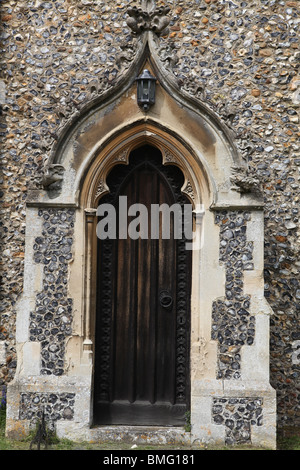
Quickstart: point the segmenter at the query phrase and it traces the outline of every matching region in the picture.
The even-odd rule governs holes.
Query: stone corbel
[[[43,175],[39,180],[38,182],[40,186],[44,189],[48,191],[55,190],[60,190],[62,186],[62,183],[64,175],[65,168],[62,165],[58,164],[49,164],[45,169]]]
[[[261,194],[260,180],[256,178],[247,172],[247,170],[241,167],[233,166],[232,171],[233,175],[230,178],[230,180],[233,185],[232,189],[241,193],[252,193]]]

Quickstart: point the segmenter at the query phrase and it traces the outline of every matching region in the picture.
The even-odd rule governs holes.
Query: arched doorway
[[[110,238],[98,239],[97,297],[96,316],[94,393],[94,424],[153,425],[182,425],[190,405],[190,311],[191,279],[191,251],[186,249],[186,228],[183,223],[188,221],[186,208],[191,207],[190,201],[180,192],[185,179],[180,169],[173,165],[163,166],[161,152],[154,146],[144,145],[131,152],[128,165],[116,165],[105,180],[110,192],[99,200],[100,206],[106,204],[115,209],[116,231],[110,233]],[[120,197],[128,210],[127,235],[120,223],[124,221],[124,206],[120,206]],[[167,210],[156,218],[158,206]],[[99,218],[99,225],[104,224],[109,221]],[[136,213],[129,211],[133,208],[137,209]],[[133,204],[143,205],[138,207]]]
[[[145,114],[134,101],[136,67],[132,67],[130,80],[122,79],[122,84],[95,100],[68,122],[49,158],[42,187],[28,192],[26,204],[28,234],[25,238],[24,294],[17,307],[17,346],[19,367],[14,381],[9,388],[7,432],[13,429],[20,430],[19,416],[24,412],[23,405],[26,398],[28,417],[36,392],[48,395],[51,403],[54,390],[65,404],[65,393],[70,393],[74,419],[70,419],[69,406],[66,420],[57,420],[56,429],[60,437],[89,440],[101,435],[101,441],[110,435],[105,427],[91,426],[93,421],[91,401],[103,397],[96,394],[98,379],[100,373],[98,332],[95,328],[96,307],[95,302],[99,289],[97,276],[98,256],[96,230],[96,207],[112,186],[107,177],[117,166],[130,167],[129,155],[140,146],[147,144],[159,149],[162,155],[162,164],[164,168],[178,167],[184,175],[184,183],[180,193],[186,194],[193,206],[194,221],[197,244],[193,242],[191,304],[191,326],[184,330],[191,335],[187,349],[191,354],[190,370],[180,367],[189,377],[184,381],[179,375],[178,382],[187,389],[191,381],[191,442],[223,442],[226,429],[224,417],[228,410],[228,403],[263,402],[263,426],[252,426],[251,437],[253,443],[269,442],[271,448],[274,443],[276,420],[276,395],[269,385],[269,349],[268,338],[270,309],[263,296],[263,202],[249,191],[249,184],[243,160],[235,148],[231,134],[213,113],[203,104],[180,90],[169,81],[170,74],[165,72],[157,55],[155,73],[163,86],[157,86],[156,105]],[[71,226],[75,237],[64,237],[68,251],[72,245],[73,258],[68,262],[64,293],[72,304],[72,333],[68,325],[61,337],[65,345],[64,363],[64,376],[49,375],[46,380],[40,369],[43,341],[33,341],[29,334],[32,309],[37,302],[41,284],[46,280],[45,273],[32,255],[35,239],[44,237],[41,217],[42,209],[59,215],[63,226],[71,208],[73,212]],[[250,314],[256,318],[253,344],[242,346],[240,355],[241,379],[218,380],[217,372],[230,357],[223,353],[221,341],[224,336],[236,334],[226,296],[230,281],[236,289],[237,281],[242,282],[242,295],[251,296]],[[234,243],[234,251],[238,261],[234,269],[227,265],[230,255],[227,245],[232,242],[225,229],[241,215],[243,211],[243,225],[235,228],[253,247],[253,269],[241,273],[240,267],[245,254],[245,244]],[[122,324],[123,315],[118,321],[107,325],[106,336],[109,352],[113,353],[111,335],[115,330],[112,326]],[[112,387],[107,378],[114,369],[111,353],[107,358],[107,368],[103,367],[103,375],[111,391]],[[185,402],[172,404],[173,410],[182,406],[181,413],[189,409],[189,392]],[[154,166],[168,189],[169,181],[162,168]],[[183,263],[184,268],[175,272],[173,277],[179,287],[178,271],[183,276],[189,272]],[[159,401],[148,400],[153,411],[158,410]],[[147,434],[149,430],[137,426],[133,432]],[[176,354],[182,352],[185,346],[176,342]],[[51,239],[56,246],[56,233],[51,226]],[[220,403],[225,415],[215,415]],[[107,300],[111,303],[113,294],[106,289]],[[187,435],[182,428],[176,428],[175,433]],[[178,315],[181,297],[176,295]],[[55,191],[48,183],[55,179]],[[139,403],[127,400],[128,407]],[[171,322],[166,334],[174,330]],[[183,179],[176,185],[178,193]],[[166,201],[171,193],[165,189]],[[179,315],[176,325],[184,320]],[[94,347],[99,358],[95,361]],[[144,189],[145,184],[140,184],[137,188]],[[139,398],[146,398],[139,390]],[[172,423],[168,416],[164,423]],[[150,336],[148,344],[154,344]]]

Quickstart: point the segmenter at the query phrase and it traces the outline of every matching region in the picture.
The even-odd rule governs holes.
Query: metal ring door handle
[[[162,291],[159,296],[159,300],[160,304],[163,308],[167,309],[171,308],[171,307],[173,303],[173,299],[171,295],[168,291]]]

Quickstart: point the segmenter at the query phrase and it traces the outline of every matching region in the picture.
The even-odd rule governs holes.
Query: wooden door
[[[126,196],[128,209],[134,203],[143,204],[148,210],[148,233],[143,235],[148,238],[104,240],[98,241],[98,262],[96,340],[94,414],[95,424],[164,425],[183,425],[189,406],[189,325],[191,252],[185,249],[185,240],[174,238],[174,221],[171,216],[170,239],[163,239],[161,223],[157,239],[151,239],[151,204],[166,204],[170,207],[176,203],[181,205],[189,203],[180,192],[184,177],[176,166],[162,166],[160,153],[155,147],[145,146],[131,153],[129,166],[118,165],[106,179],[111,193],[98,202],[114,204],[119,219],[118,207],[119,196]],[[128,217],[128,222],[137,221],[136,217]]]

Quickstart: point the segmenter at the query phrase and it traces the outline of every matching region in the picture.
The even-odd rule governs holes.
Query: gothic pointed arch
[[[114,139],[116,135],[138,126],[143,122],[145,130],[148,125],[169,131],[180,142],[185,142],[197,156],[208,184],[213,192],[212,203],[217,201],[216,187],[225,185],[228,191],[232,189],[244,194],[257,189],[257,181],[247,175],[247,165],[235,145],[232,132],[213,110],[207,105],[204,100],[191,89],[187,90],[181,86],[169,69],[172,58],[168,54],[168,61],[163,55],[157,43],[157,35],[150,26],[140,33],[138,47],[133,58],[119,81],[105,90],[95,94],[78,110],[72,115],[61,130],[56,143],[52,149],[38,188],[46,198],[59,200],[65,192],[76,205],[83,175],[98,156],[100,148],[110,148],[105,143]],[[152,109],[145,115],[136,104],[136,77],[147,66],[157,78],[157,95],[156,102]],[[221,174],[213,174],[218,173],[222,166],[223,179]],[[70,194],[70,187],[73,187],[73,195]],[[206,158],[209,153],[211,157],[210,161]],[[216,154],[223,155],[216,159]],[[39,196],[35,193],[35,199]]]
[[[179,136],[174,133],[170,134],[168,130],[164,128],[154,121],[148,120],[146,122],[140,121],[133,123],[130,127],[118,132],[110,142],[108,146],[98,152],[88,170],[84,175],[82,179],[81,205],[84,207],[96,207],[99,197],[109,191],[106,181],[107,176],[113,167],[120,164],[128,165],[129,157],[132,151],[141,146],[147,144],[157,148],[161,152],[163,165],[174,165],[180,168],[184,176],[184,181],[181,190],[190,200],[194,208],[198,205],[202,204],[204,199],[209,200],[209,193],[216,190],[210,182],[209,177],[201,166],[193,152],[187,145],[183,145]]]

